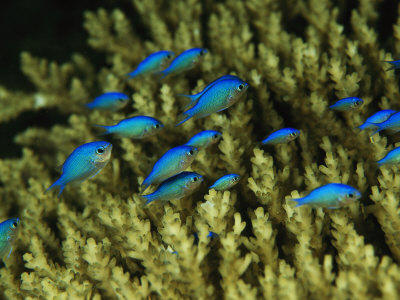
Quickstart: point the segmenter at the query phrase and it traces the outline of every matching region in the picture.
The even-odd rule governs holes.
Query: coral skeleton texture
[[[32,126],[15,136],[15,142],[23,149],[21,158],[0,159],[0,221],[13,217],[21,218],[21,227],[11,256],[0,265],[0,298],[9,299],[388,299],[400,299],[400,186],[399,165],[377,167],[376,161],[399,144],[396,136],[375,135],[371,138],[357,127],[369,116],[381,109],[400,109],[399,73],[386,70],[386,60],[400,59],[400,4],[389,34],[381,28],[385,13],[382,1],[276,0],[184,1],[130,0],[132,13],[119,9],[117,0],[114,9],[84,12],[84,29],[88,32],[88,45],[105,56],[104,66],[93,65],[89,56],[74,52],[68,62],[52,62],[25,52],[21,54],[22,71],[36,87],[35,93],[16,92],[0,85],[0,125],[15,120],[22,114],[40,110],[56,111],[69,121],[46,128]],[[143,206],[139,187],[159,157],[170,148],[184,144],[195,134],[203,130],[217,130],[223,133],[220,142],[200,151],[190,170],[203,175],[206,182],[192,195],[180,200]],[[227,110],[175,127],[177,117],[188,101],[179,95],[201,92],[208,83],[225,74],[235,74],[250,84],[246,96]],[[79,145],[104,138],[114,145],[110,163],[94,178],[66,188],[61,198],[45,191],[58,176],[55,168]],[[193,47],[207,48],[209,52],[197,68],[159,81],[157,76],[125,77],[148,55],[161,49],[179,53]],[[360,201],[337,210],[295,206],[293,199],[304,196],[312,189],[331,182],[344,183],[357,188],[364,195]],[[100,136],[93,124],[113,124],[137,114],[158,118],[165,126],[163,132],[143,140]],[[85,104],[108,90],[124,92],[132,99],[127,108],[114,113],[86,109]],[[261,147],[258,143],[270,133],[284,127],[292,127],[301,130],[299,138],[287,144]],[[233,189],[223,192],[207,189],[217,178],[230,173],[240,174],[241,180]],[[328,106],[345,97],[361,97],[365,102],[359,109],[346,112],[333,112]],[[208,238],[209,231],[219,234],[217,238]]]

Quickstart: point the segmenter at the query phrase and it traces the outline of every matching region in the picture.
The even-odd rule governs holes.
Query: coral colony
[[[2,202],[0,233],[1,263],[0,298],[11,299],[400,299],[400,218],[399,159],[398,143],[400,96],[396,56],[400,55],[400,12],[394,22],[392,36],[388,36],[377,23],[386,11],[379,1],[359,0],[353,8],[345,1],[339,6],[329,0],[289,1],[260,0],[236,1],[146,1],[132,0],[137,20],[147,30],[146,41],[132,24],[130,13],[121,10],[85,12],[84,26],[89,35],[88,43],[94,50],[105,53],[107,64],[94,67],[88,58],[76,52],[67,63],[49,62],[25,52],[21,54],[22,70],[37,89],[33,94],[10,90],[0,85],[0,123],[5,124],[37,109],[57,108],[69,121],[47,128],[30,126],[15,136],[15,142],[23,148],[20,159],[0,159],[0,198]],[[53,169],[62,162],[61,176]]]

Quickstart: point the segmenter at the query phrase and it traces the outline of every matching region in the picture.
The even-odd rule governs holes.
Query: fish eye
[[[170,59],[171,57],[172,56],[168,54],[167,57],[167,59]]]
[[[354,194],[353,193],[349,193],[348,196],[349,198],[353,198],[354,196]]]
[[[204,51],[202,49],[199,53],[200,56],[203,56],[204,55]]]
[[[216,139],[219,137],[216,133],[214,136],[213,134],[213,138]]]
[[[297,133],[296,132],[292,132],[290,135],[293,137],[296,137],[297,135]]]
[[[191,150],[189,152],[188,150],[188,155],[191,156],[195,153],[193,152],[195,151]]]
[[[244,87],[243,83],[242,85],[241,83],[238,87],[239,90],[242,90]]]
[[[198,177],[196,176],[192,178],[192,181],[195,182],[198,180]]]
[[[102,145],[100,148],[99,146],[96,150],[96,153],[100,155],[104,153],[105,151],[105,149]]]
[[[12,225],[13,228],[17,228],[18,224],[17,222],[13,222]]]
[[[122,102],[126,101],[122,98],[119,98],[118,101]]]
[[[155,124],[155,128],[158,128],[156,129],[160,128],[160,125],[159,124]]]

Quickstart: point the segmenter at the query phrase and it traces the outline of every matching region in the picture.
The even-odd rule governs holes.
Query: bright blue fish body
[[[12,218],[0,223],[0,258],[3,260],[6,254],[8,259],[11,253],[13,248],[13,244],[16,238],[17,238],[20,220],[17,218]]]
[[[369,117],[363,124],[358,127],[360,130],[371,129],[377,129],[376,123],[377,124],[381,123],[389,119],[389,117],[395,113],[397,112],[394,110],[381,110]]]
[[[381,123],[373,123],[377,128],[377,129],[374,133],[374,134],[383,130],[388,130],[392,132],[393,133],[400,131],[400,112],[398,112],[393,114],[387,119],[387,120]]]
[[[200,132],[192,137],[185,145],[192,146],[198,148],[199,150],[207,147],[212,144],[216,143],[221,139],[222,135],[220,132],[212,130],[207,130]]]
[[[400,68],[400,60],[395,60],[397,61],[384,61],[387,63],[392,64],[390,65],[392,66],[385,70],[388,71],[393,69],[397,69]]]
[[[213,113],[218,112],[224,110],[228,108],[234,104],[244,95],[248,88],[248,84],[240,79],[226,79],[219,81],[212,86],[199,98],[197,102],[193,107],[188,110],[184,112],[179,116],[179,120],[180,120],[176,126],[178,126],[182,124],[191,118],[197,119],[205,117]]]
[[[189,70],[193,68],[200,63],[207,52],[207,49],[199,48],[193,48],[187,50],[183,52],[174,59],[171,63],[168,68],[158,73],[162,74],[161,80],[162,79],[169,75],[173,75]]]
[[[139,76],[151,74],[155,74],[160,72],[166,68],[174,57],[175,56],[174,52],[170,51],[159,51],[154,53],[153,53],[146,58],[139,64],[135,70],[127,74],[128,78],[133,78]]]
[[[129,100],[129,96],[125,94],[118,92],[107,92],[95,98],[92,102],[87,104],[86,106],[91,109],[108,110],[112,111],[116,111],[126,106]]]
[[[107,126],[96,125],[97,127],[101,127],[105,130],[103,134],[114,134],[120,137],[123,137],[136,139],[140,139],[152,136],[159,132],[164,126],[161,122],[154,118],[146,116],[137,116],[120,121],[117,125]]]
[[[151,172],[146,179],[142,182],[142,191],[146,190],[149,185],[154,184],[158,184],[162,182],[170,177],[179,173],[189,167],[198,153],[198,149],[195,147],[183,145],[183,146],[174,147],[166,152],[155,164]]]
[[[240,175],[236,174],[228,174],[223,176],[216,181],[215,181],[213,185],[209,187],[209,189],[213,189],[219,191],[223,191],[227,190],[231,188],[238,183],[240,179]]]
[[[165,201],[176,200],[180,199],[189,195],[193,193],[199,186],[203,180],[203,176],[193,172],[182,172],[169,178],[161,183],[157,189],[153,193],[146,195],[142,195],[143,198],[146,199],[146,203],[143,205],[145,206],[154,201],[159,200]]]
[[[339,208],[347,205],[352,203],[361,198],[361,193],[356,189],[348,185],[344,184],[334,183],[330,183],[317,188],[312,191],[306,196],[302,198],[292,199],[297,202],[298,202],[297,206],[308,205],[315,208],[319,207],[328,208]]]
[[[85,180],[85,179],[93,177],[104,168],[110,159],[112,146],[109,142],[102,141],[101,141],[84,144],[75,149],[68,157],[62,166],[62,176],[48,188],[46,192],[56,187],[59,188],[58,196],[60,196],[66,185],[73,182],[80,182]]]
[[[285,143],[289,142],[295,139],[300,135],[300,131],[296,129],[292,128],[283,128],[272,133],[265,139],[261,142],[263,146],[264,145],[273,145]]]
[[[379,166],[385,165],[389,165],[396,164],[400,163],[400,147],[398,147],[394,149],[387,153],[385,157],[378,161],[377,162]]]
[[[359,107],[363,104],[364,101],[360,98],[356,97],[348,97],[339,100],[334,104],[330,106],[329,106],[332,110],[341,111],[346,111],[358,108]]]
[[[225,75],[218,78],[212,82],[207,85],[202,91],[198,93],[193,95],[179,94],[176,96],[180,96],[185,97],[190,99],[190,103],[183,109],[186,109],[196,104],[199,98],[211,87],[217,83],[222,80],[229,79],[236,79],[240,80],[240,78],[234,75]]]

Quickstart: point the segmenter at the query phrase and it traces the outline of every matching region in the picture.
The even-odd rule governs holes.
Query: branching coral
[[[49,128],[31,126],[14,137],[23,150],[20,158],[0,160],[0,197],[2,201],[1,220],[17,215],[21,220],[21,229],[12,254],[0,270],[0,297],[11,299],[313,299],[400,299],[400,263],[399,179],[397,166],[379,167],[374,163],[392,149],[397,137],[371,136],[355,128],[378,109],[400,109],[397,102],[400,95],[396,71],[385,72],[384,60],[398,59],[400,48],[400,15],[393,21],[393,39],[382,29],[380,20],[385,17],[381,1],[335,2],[326,0],[282,1],[263,0],[205,1],[132,1],[135,19],[128,12],[118,8],[84,13],[89,46],[105,56],[104,66],[92,65],[89,57],[73,53],[68,63],[51,62],[25,52],[21,54],[22,70],[36,88],[35,93],[23,93],[0,86],[0,123],[4,124],[34,110],[54,108],[68,121]],[[146,115],[158,118],[166,125],[161,134],[143,140],[109,137],[114,146],[111,163],[95,178],[67,188],[60,199],[45,190],[57,176],[55,169],[79,145],[99,138],[94,124],[111,125],[131,115]],[[204,175],[206,184],[190,197],[168,203],[154,203],[144,209],[138,188],[156,160],[170,148],[186,143],[193,135],[204,129],[220,130],[224,136],[220,142],[200,151],[190,169]],[[224,74],[235,74],[250,84],[246,97],[225,111],[175,127],[177,117],[187,103],[179,94],[197,93],[213,80]],[[177,53],[193,47],[206,47],[210,52],[196,69],[159,82],[157,76],[128,79],[124,76],[149,54],[159,50],[171,50]],[[309,191],[330,182],[351,184],[363,193],[362,201],[336,211],[297,206],[291,199],[303,196]],[[84,105],[106,90],[124,92],[132,99],[128,107],[117,113],[89,110]],[[283,127],[292,127],[301,130],[300,138],[288,144],[260,147],[258,143],[270,133]],[[357,95],[366,101],[360,109],[341,113],[330,111],[328,106],[340,98]],[[214,180],[227,173],[239,173],[243,178],[232,190],[223,192],[206,189]],[[217,238],[209,238],[209,231],[219,234]]]

